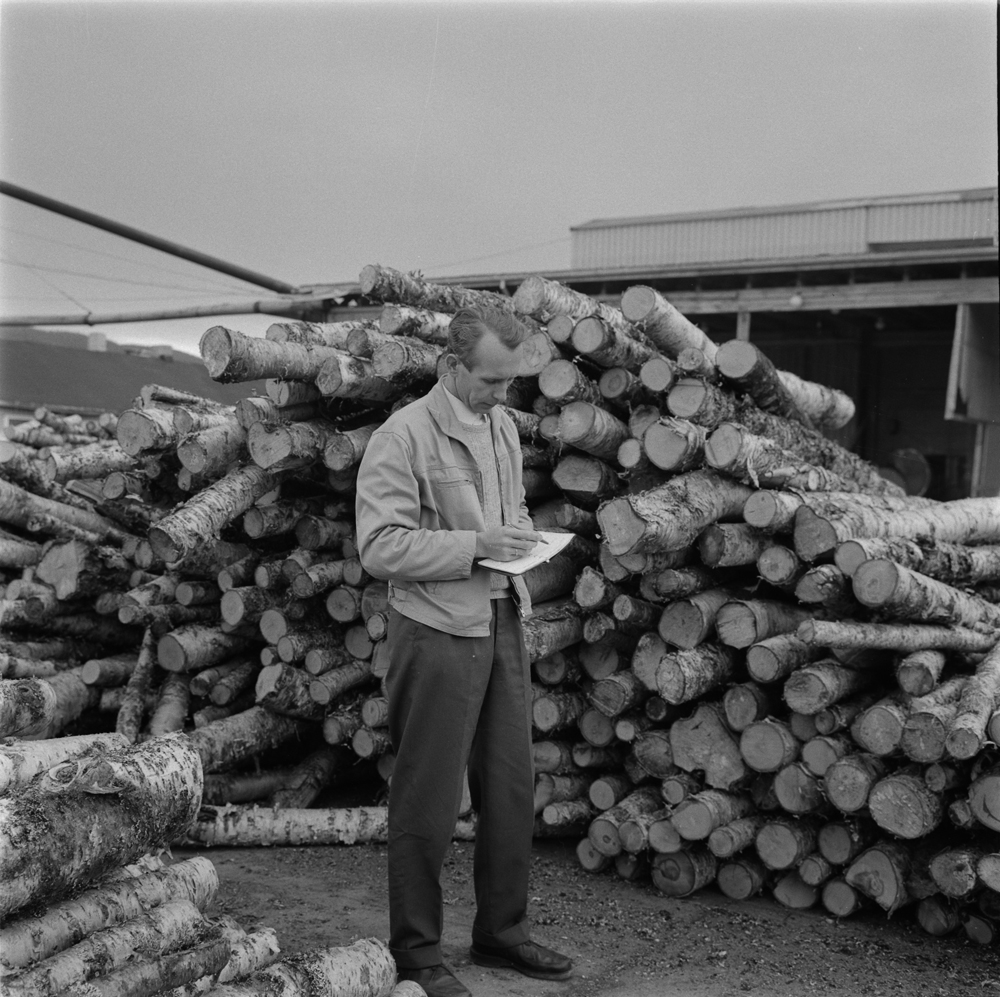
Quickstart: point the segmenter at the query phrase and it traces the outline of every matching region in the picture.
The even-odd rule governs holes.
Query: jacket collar
[[[447,388],[444,381],[452,375],[445,374],[426,395],[428,410],[442,431],[447,435],[462,442],[464,438],[463,425],[457,416],[452,405],[446,396]],[[500,442],[500,421],[501,415],[496,405],[488,413],[493,438],[495,443]]]

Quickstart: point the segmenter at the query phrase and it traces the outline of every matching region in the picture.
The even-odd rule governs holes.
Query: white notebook
[[[499,561],[491,559],[484,559],[477,562],[482,567],[508,575],[519,575],[523,574],[532,568],[549,560],[566,547],[575,537],[575,533],[561,533],[538,531],[542,538],[533,550],[521,557],[510,561]]]

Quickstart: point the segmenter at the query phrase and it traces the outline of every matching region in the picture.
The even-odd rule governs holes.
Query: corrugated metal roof
[[[749,260],[802,259],[829,256],[864,256],[885,252],[922,251],[942,243],[953,247],[996,246],[997,220],[997,188],[984,189],[842,201],[630,218],[596,220],[572,228],[572,269],[631,267]]]

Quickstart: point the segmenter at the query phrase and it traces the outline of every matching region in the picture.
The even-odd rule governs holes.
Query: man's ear
[[[452,353],[448,353],[445,359],[446,368],[451,373],[455,373],[460,362],[456,354]]]

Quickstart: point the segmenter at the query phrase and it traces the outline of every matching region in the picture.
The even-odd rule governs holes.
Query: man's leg
[[[440,874],[460,806],[464,774],[489,673],[493,638],[454,637],[411,620],[392,610],[387,635],[390,664],[386,678],[390,734],[396,758],[389,798],[388,874],[390,910],[390,949],[400,970],[429,967],[442,963],[440,944],[443,915]]]
[[[477,910],[472,941],[490,946],[511,947],[529,939],[526,915],[533,823],[533,767],[531,749],[531,698],[530,667],[515,601],[508,599],[494,600],[494,642],[492,662],[469,762],[469,780],[474,806],[479,813],[476,837],[474,867]]]

